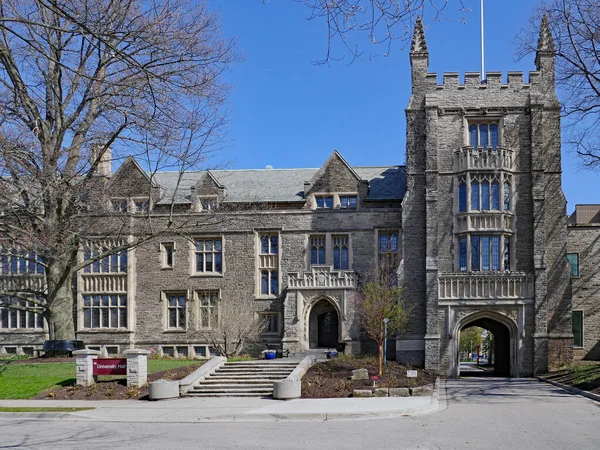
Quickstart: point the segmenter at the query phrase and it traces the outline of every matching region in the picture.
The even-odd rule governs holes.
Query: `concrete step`
[[[271,397],[272,393],[258,395],[251,393],[212,393],[196,392],[190,391],[187,395],[194,397]]]
[[[263,384],[248,385],[244,384],[229,384],[225,385],[223,384],[209,385],[203,384],[195,385],[193,389],[195,391],[227,391],[246,390],[250,391],[261,390],[272,390],[272,383]]]
[[[252,374],[261,375],[259,374],[281,375],[288,376],[292,371],[286,370],[231,370],[227,369],[225,370],[219,369],[214,372],[214,374],[235,376],[247,374],[249,375]]]
[[[189,392],[252,392],[256,394],[262,394],[266,393],[273,392],[273,386],[259,386],[255,387],[241,386],[231,385],[233,386],[196,386]]]
[[[225,376],[216,376],[212,375],[201,381],[207,381],[214,382],[225,381],[238,380],[241,382],[246,382],[261,381],[261,382],[272,381],[270,382],[281,380],[286,378],[285,376],[275,375],[274,376],[268,375],[263,376],[247,375],[241,375],[233,377]]]
[[[246,362],[226,363],[206,378],[196,383],[186,395],[198,397],[224,397],[228,396],[243,397],[267,397],[272,396],[274,381],[282,380],[289,376],[299,363],[263,361]]]

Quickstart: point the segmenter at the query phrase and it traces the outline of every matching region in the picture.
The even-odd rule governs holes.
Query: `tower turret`
[[[412,72],[412,87],[414,91],[416,85],[422,83],[428,71],[429,55],[426,42],[423,25],[421,17],[418,17],[415,24],[413,35],[411,43],[410,60]]]

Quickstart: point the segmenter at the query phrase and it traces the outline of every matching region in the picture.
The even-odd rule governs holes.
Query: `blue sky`
[[[245,60],[234,65],[225,78],[233,87],[230,102],[229,144],[220,158],[230,160],[228,167],[237,169],[260,168],[270,165],[276,168],[319,167],[336,148],[351,165],[382,165],[405,164],[405,110],[410,94],[410,69],[408,51],[403,41],[395,42],[388,56],[384,56],[388,48],[371,45],[364,36],[358,41],[364,51],[379,54],[375,60],[349,62],[350,58],[327,65],[314,65],[313,61],[321,59],[326,51],[327,30],[323,21],[306,21],[309,11],[302,3],[291,0],[273,0],[265,4],[260,0],[207,0],[211,8],[220,8],[223,35],[238,38],[238,48]],[[464,22],[450,20],[434,21],[425,13],[426,36],[430,57],[429,72],[455,71],[461,73],[480,70],[479,0],[464,0],[465,5],[473,9]],[[535,1],[487,0],[485,4],[486,71],[530,71],[535,69],[532,56],[515,62],[517,33],[528,25]],[[589,187],[600,185],[600,173],[581,169],[575,154],[563,148],[563,188],[568,201],[568,212],[572,211],[576,203],[600,203],[600,192]],[[449,14],[456,18],[463,16],[456,8],[457,2],[450,0]]]

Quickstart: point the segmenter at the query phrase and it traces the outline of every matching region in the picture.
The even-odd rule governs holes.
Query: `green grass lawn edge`
[[[39,412],[43,413],[48,412],[76,412],[81,411],[92,410],[96,408],[90,407],[0,407],[0,413],[24,413]]]
[[[76,383],[76,368],[75,361],[70,362],[44,363],[34,363],[30,364],[24,363],[14,364],[8,363],[0,365],[0,399],[29,399],[48,389],[59,386],[68,386]],[[148,363],[148,374],[175,368],[200,363],[200,360],[150,359]]]

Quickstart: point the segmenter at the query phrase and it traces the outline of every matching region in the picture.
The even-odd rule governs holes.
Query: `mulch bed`
[[[129,400],[134,399],[147,400],[148,396],[148,387],[138,388],[127,387],[125,377],[114,380],[104,380],[100,377],[98,383],[87,387],[75,385],[54,388],[44,391],[31,399],[79,400]],[[184,378],[202,365],[202,363],[186,366],[153,373],[148,375],[148,381],[151,382],[161,379],[170,380],[179,380]],[[52,362],[45,358],[40,358],[46,362]]]
[[[328,361],[316,364],[310,368],[302,380],[302,398],[341,398],[350,397],[354,389],[368,389],[373,387],[373,382],[369,380],[350,381],[352,370],[363,368],[367,369],[370,376],[377,375],[378,371],[377,367],[378,363],[376,356],[352,357],[339,356]],[[436,375],[419,369],[417,378],[407,378],[407,370],[412,370],[412,367],[399,364],[393,361],[388,361],[384,369],[383,377],[376,381],[376,386],[385,388],[394,387],[414,387],[435,384]]]

